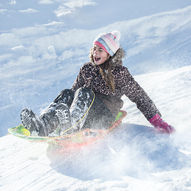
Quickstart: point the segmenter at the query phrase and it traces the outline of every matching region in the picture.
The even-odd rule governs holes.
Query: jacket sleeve
[[[85,64],[84,64],[81,68],[79,73],[72,87],[72,90],[75,91],[81,87],[91,87],[92,79],[94,75],[93,74],[93,67],[94,67],[91,63],[87,63]]]
[[[83,87],[84,83],[85,84],[83,76],[83,69],[81,68],[79,73],[75,81],[74,82],[73,87],[72,85],[72,90],[75,91],[79,88],[82,87]]]
[[[138,84],[129,72],[127,68],[126,68],[124,72],[124,81],[125,79],[124,86],[124,92],[127,97],[133,102],[137,105],[137,107],[143,114],[146,118],[147,120],[151,119],[154,115],[158,113],[161,117],[161,115],[159,111],[156,107],[152,100],[150,98],[140,85]]]

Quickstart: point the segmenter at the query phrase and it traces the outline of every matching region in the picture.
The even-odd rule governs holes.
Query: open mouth
[[[96,57],[93,59],[97,62],[102,59],[100,57]]]

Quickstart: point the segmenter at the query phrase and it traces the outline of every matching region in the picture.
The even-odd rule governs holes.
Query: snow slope
[[[58,0],[33,0],[29,2],[22,0],[1,0],[0,5],[0,133],[0,190],[16,191],[39,190],[62,190],[77,191],[81,190],[136,191],[142,190],[153,191],[191,191],[191,169],[190,165],[191,153],[190,131],[191,79],[190,51],[191,47],[191,8],[187,0],[172,0],[156,2],[151,0],[133,1],[117,2],[118,6],[114,0],[110,1],[111,12],[99,22],[104,15],[104,7],[107,3],[99,0],[95,1],[87,0],[66,1]],[[61,90],[71,86],[82,64],[88,61],[88,54],[92,41],[98,33],[113,30],[121,30],[121,45],[127,52],[124,63],[134,75],[136,79],[151,97],[161,112],[165,120],[176,128],[176,134],[169,136],[156,134],[134,104],[124,97],[124,108],[128,113],[121,128],[105,140],[90,148],[84,148],[81,152],[65,155],[57,155],[45,144],[34,144],[7,134],[7,129],[20,123],[19,114],[22,108],[30,107],[37,113],[51,102]],[[96,10],[100,10],[94,19],[90,13],[96,13]],[[115,9],[117,16],[112,16]]]
[[[191,65],[167,72],[162,72],[139,75],[135,77],[142,84],[152,97],[163,114],[164,119],[176,127],[177,133],[171,136],[156,134],[146,121],[137,110],[134,105],[124,98],[125,104],[124,108],[128,113],[121,128],[112,134],[105,141],[101,141],[94,146],[85,148],[80,152],[64,155],[57,155],[48,148],[48,145],[41,143],[31,143],[8,134],[0,139],[0,160],[1,164],[0,173],[0,190],[36,191],[37,190],[77,190],[106,190],[110,191],[117,190],[125,190],[170,191],[186,191],[191,190],[191,170],[190,163],[191,155],[190,128],[191,120],[189,117],[191,114],[190,107],[191,101]]]

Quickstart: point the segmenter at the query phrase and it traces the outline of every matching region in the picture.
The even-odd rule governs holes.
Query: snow
[[[21,0],[1,0],[0,8],[0,111],[0,190],[21,191],[51,190],[59,191],[63,190],[76,191],[83,190],[98,191],[137,191],[141,190],[154,191],[191,191],[191,168],[190,164],[191,154],[190,128],[191,120],[191,67],[190,63],[191,35],[191,6],[187,0],[164,0],[156,2],[150,0],[134,1],[117,1],[111,0],[110,4],[99,0],[79,0],[75,1],[49,0],[35,0],[28,2]],[[127,111],[127,116],[124,120],[122,126],[105,139],[92,146],[86,147],[77,152],[61,154],[57,153],[45,143],[33,143],[7,134],[7,129],[20,123],[19,114],[24,107],[32,108],[37,114],[46,107],[57,95],[62,89],[71,87],[81,65],[88,61],[89,50],[95,37],[101,32],[119,30],[121,34],[121,44],[127,53],[124,62],[136,79],[150,96],[162,114],[164,120],[176,128],[176,133],[170,136],[157,134],[133,103],[123,96],[124,103],[123,109]],[[105,6],[110,8],[105,13]]]

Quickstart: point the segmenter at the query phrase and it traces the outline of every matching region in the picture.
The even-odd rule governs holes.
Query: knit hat
[[[120,47],[119,41],[120,37],[120,32],[118,31],[112,31],[114,32],[100,34],[94,41],[94,45],[97,45],[102,48],[111,56],[113,56],[117,51]]]

